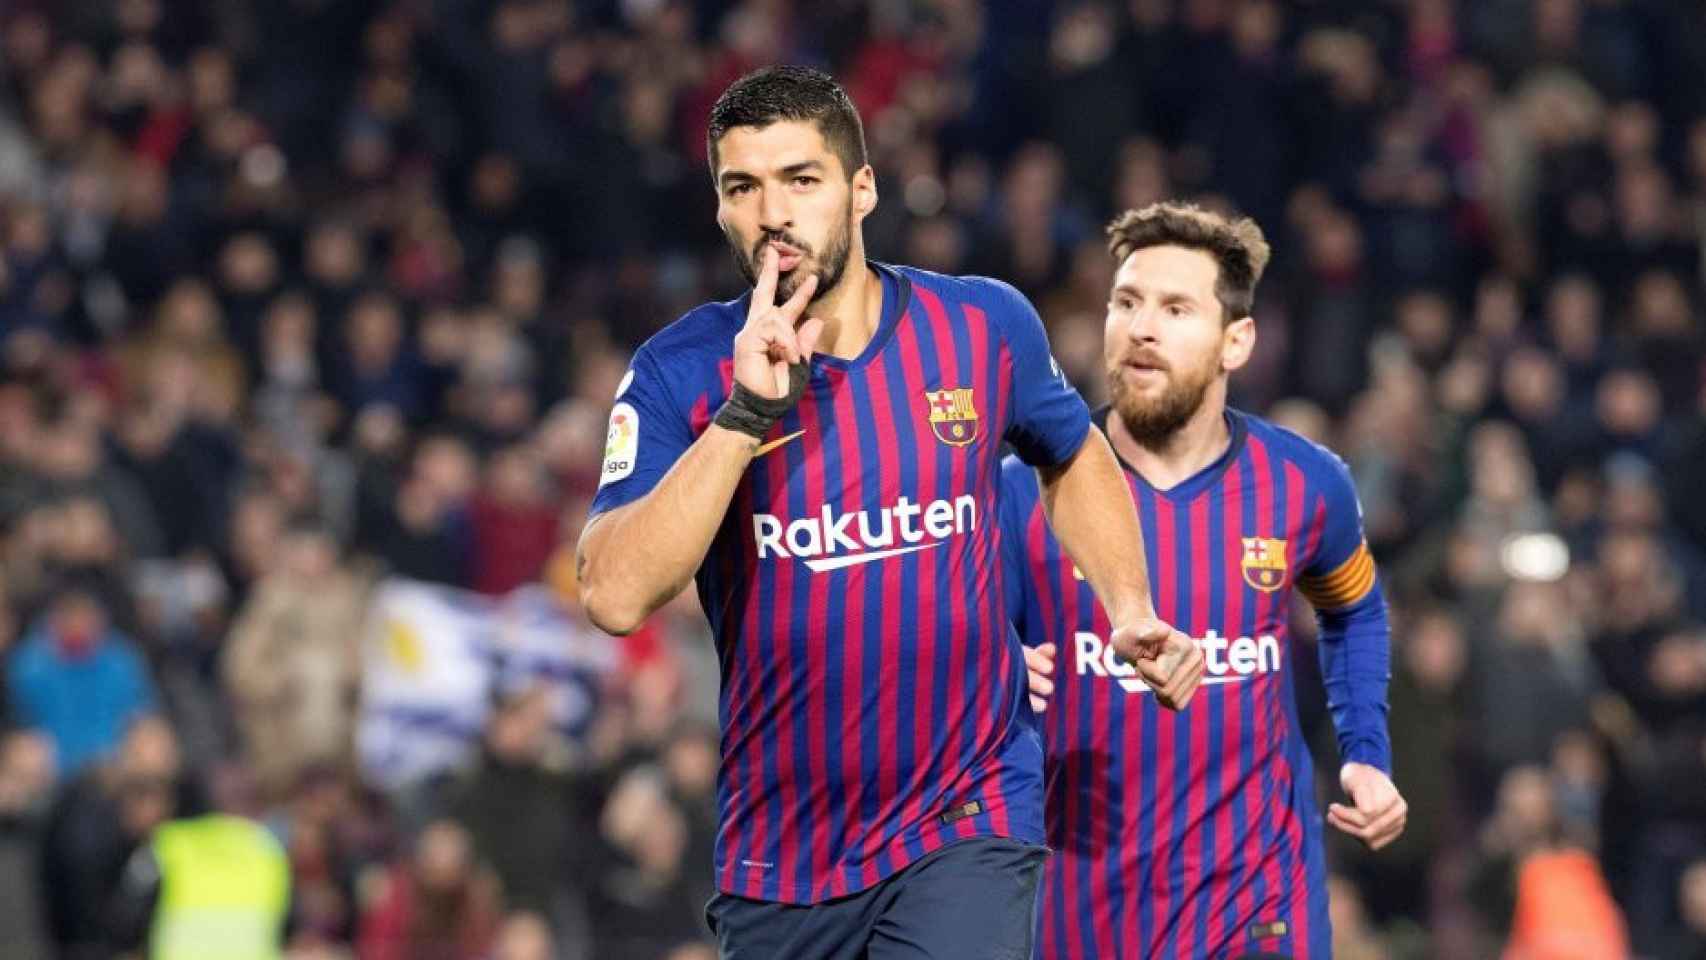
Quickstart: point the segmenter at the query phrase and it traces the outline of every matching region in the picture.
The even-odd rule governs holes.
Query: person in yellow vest
[[[284,848],[265,827],[248,817],[218,812],[169,821],[156,829],[150,841],[136,852],[126,869],[114,913],[114,927],[120,947],[148,960],[278,960],[281,956],[291,896],[290,868]]]

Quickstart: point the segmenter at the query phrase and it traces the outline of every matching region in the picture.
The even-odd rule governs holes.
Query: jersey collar
[[[858,357],[846,359],[822,351],[814,355],[812,365],[851,370],[864,366],[878,356],[898,325],[911,300],[911,282],[904,274],[889,265],[872,260],[866,260],[868,267],[878,274],[882,282],[882,305],[878,327]]]
[[[1179,502],[1188,501],[1204,490],[1216,483],[1241,453],[1248,433],[1246,415],[1228,406],[1224,413],[1230,435],[1230,443],[1220,457],[1190,477],[1166,490],[1157,489],[1115,449],[1115,455],[1123,469],[1152,493]],[[1111,406],[1104,406],[1093,412],[1092,421],[1106,435]]]

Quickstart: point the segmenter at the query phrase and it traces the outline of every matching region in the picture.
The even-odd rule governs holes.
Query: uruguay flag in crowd
[[[497,599],[450,587],[392,578],[375,590],[364,635],[362,704],[356,744],[361,769],[368,781],[387,789],[400,789],[466,764],[478,754],[481,735],[494,700],[540,683],[550,690],[556,727],[572,741],[584,735],[593,718],[603,681],[616,666],[618,653],[612,640],[569,612],[548,588],[530,584]]]

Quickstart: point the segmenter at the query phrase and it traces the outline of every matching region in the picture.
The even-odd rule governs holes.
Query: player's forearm
[[[1390,673],[1390,632],[1384,598],[1377,584],[1363,599],[1348,607],[1320,612],[1320,659],[1330,715],[1333,721],[1342,761],[1364,763],[1391,774],[1392,763],[1388,724],[1387,692]]]
[[[1120,624],[1154,615],[1141,527],[1127,484],[1104,435],[1092,429],[1078,452],[1065,465],[1040,471],[1042,502],[1056,537],[1093,589],[1114,624]]]
[[[760,441],[713,424],[695,441],[649,494],[594,519],[582,534],[577,553],[577,573],[582,606],[597,627],[614,634],[630,633],[684,588],[700,566],[724,518],[732,496]]]

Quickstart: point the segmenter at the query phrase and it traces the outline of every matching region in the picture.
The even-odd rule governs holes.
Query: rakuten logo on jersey
[[[1213,630],[1195,641],[1203,650],[1206,669],[1202,684],[1216,684],[1236,682],[1252,676],[1277,672],[1280,668],[1280,646],[1276,636],[1225,638]],[[1094,633],[1081,631],[1074,634],[1075,661],[1077,674],[1116,678],[1123,689],[1130,693],[1146,693],[1151,689],[1138,675],[1135,667],[1119,658],[1113,647]]]
[[[772,514],[754,514],[753,529],[759,559],[775,557],[804,559],[806,566],[815,572],[824,572],[940,546],[950,538],[976,529],[977,501],[968,493],[951,500],[939,499],[921,505],[902,495],[893,506],[874,511],[840,512],[827,503],[820,514],[786,521]]]

